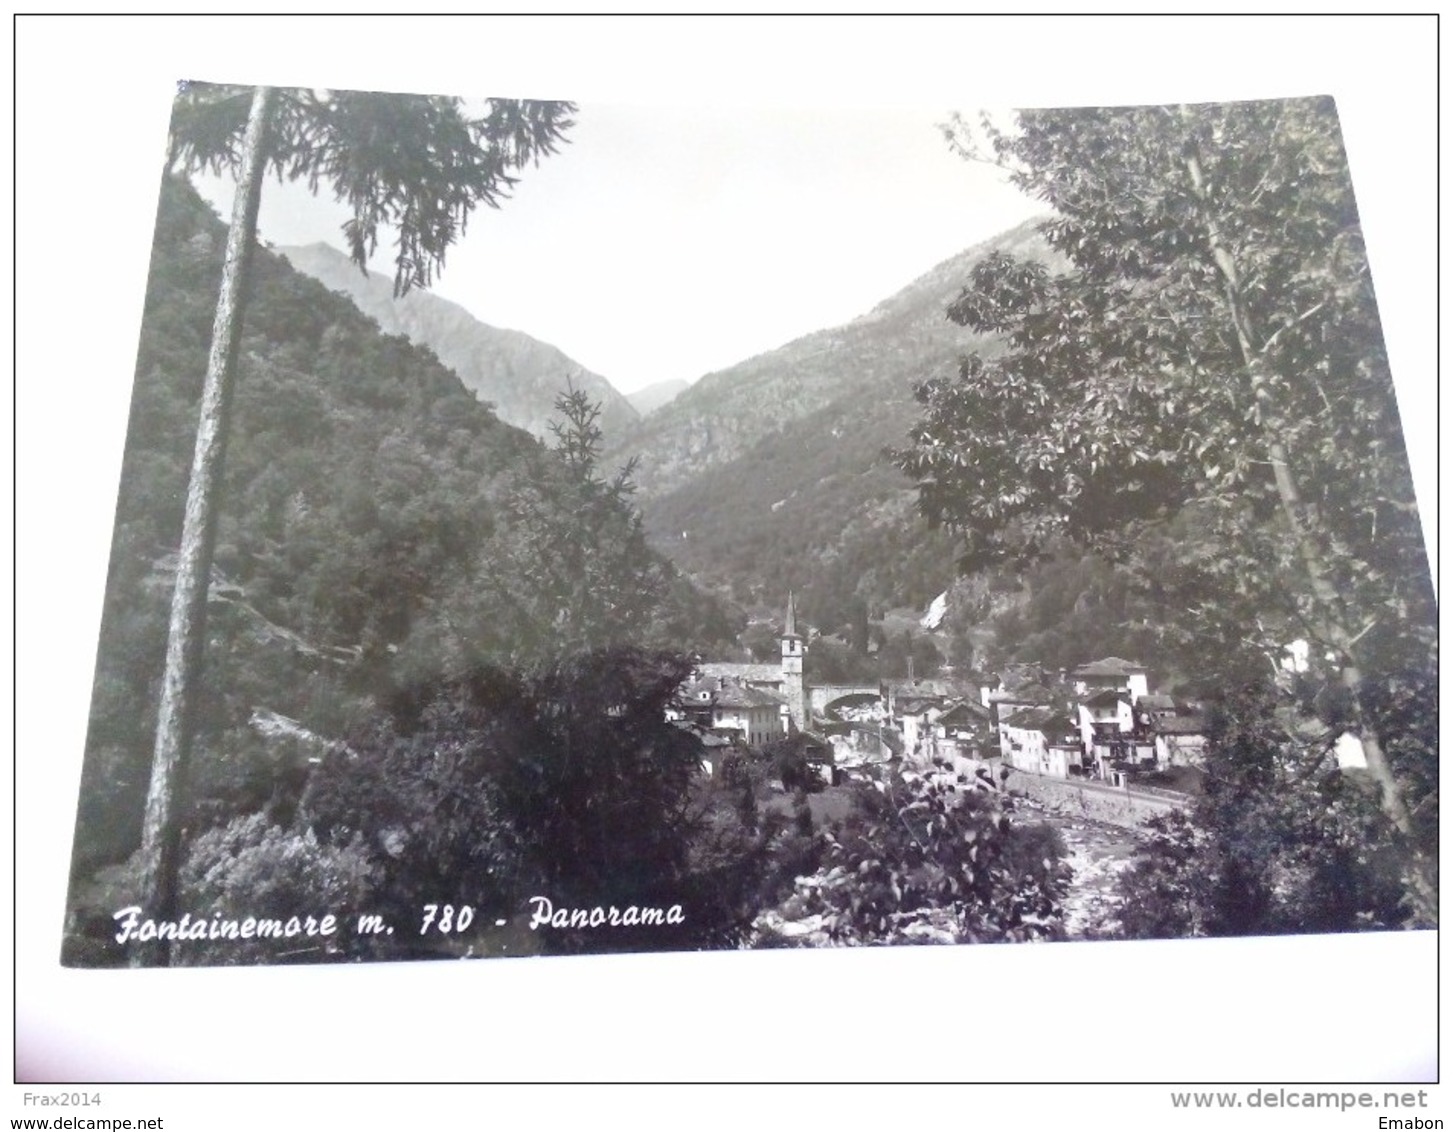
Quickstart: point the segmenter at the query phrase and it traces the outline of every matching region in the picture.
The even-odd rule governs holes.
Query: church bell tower
[[[794,595],[789,591],[784,630],[781,641],[783,686],[786,697],[792,729],[800,732],[806,729],[808,720],[807,711],[808,703],[805,684],[804,663],[806,648],[804,637],[798,633],[797,627]]]

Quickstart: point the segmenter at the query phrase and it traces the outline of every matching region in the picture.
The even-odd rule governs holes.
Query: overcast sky
[[[500,210],[478,209],[433,289],[491,325],[518,329],[558,347],[626,392],[673,377],[691,381],[812,331],[852,320],[947,257],[1041,210],[1006,183],[1000,171],[953,155],[938,128],[950,109],[768,108],[584,103],[560,153],[525,171],[513,197]],[[330,199],[316,200],[300,185],[269,180],[265,187],[260,222],[262,237],[280,245],[325,241],[343,247],[339,229],[348,211]],[[210,178],[199,185],[225,217],[230,207],[231,185]],[[381,245],[373,267],[392,275],[392,251]]]

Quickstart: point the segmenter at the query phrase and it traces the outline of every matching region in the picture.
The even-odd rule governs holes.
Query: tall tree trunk
[[[240,168],[201,403],[170,614],[168,640],[153,759],[142,833],[140,901],[151,915],[165,919],[175,912],[180,842],[180,813],[191,740],[192,710],[200,670],[217,510],[216,496],[221,480],[249,264],[254,246],[272,100],[272,89],[260,86],[254,93],[239,160]]]
[[[1357,635],[1349,624],[1345,606],[1323,563],[1322,554],[1307,526],[1302,498],[1283,439],[1267,419],[1263,431],[1278,501],[1320,612],[1322,642],[1338,653],[1341,683],[1348,691],[1369,774],[1378,785],[1383,812],[1401,837],[1410,857],[1404,880],[1416,927],[1437,926],[1437,887],[1434,879],[1436,863],[1418,845],[1409,807],[1384,750],[1380,734],[1363,709],[1363,677],[1357,658]],[[1224,244],[1207,195],[1198,156],[1193,151],[1187,160],[1187,170],[1198,198],[1206,208],[1207,241],[1214,261],[1223,276],[1230,316],[1246,372],[1254,378],[1262,377],[1265,365],[1242,295],[1239,272],[1234,255]]]

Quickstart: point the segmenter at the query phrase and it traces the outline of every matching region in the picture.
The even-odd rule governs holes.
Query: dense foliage
[[[325,742],[367,725],[399,692],[494,664],[526,674],[567,654],[630,640],[709,652],[732,634],[716,607],[646,548],[623,481],[605,482],[577,458],[563,457],[501,422],[429,354],[378,330],[349,304],[260,250],[255,262],[212,576],[204,683],[196,714],[198,756],[187,789],[183,822],[191,839],[258,813],[290,829],[298,791]],[[167,603],[224,229],[186,183],[170,178],[162,186],[100,642],[73,863],[77,885],[136,849],[166,633]],[[549,589],[547,539],[564,530],[593,532],[590,591]],[[629,594],[634,612],[613,621],[591,600]],[[256,722],[259,708],[296,723],[289,736],[268,735]]]
[[[329,90],[280,90],[182,83],[173,106],[167,165],[182,175],[204,169],[233,176],[235,189],[200,400],[172,589],[165,657],[141,836],[139,900],[167,916],[177,907],[185,780],[193,765],[194,721],[202,696],[200,674],[207,650],[206,624],[226,448],[230,437],[245,307],[254,287],[251,272],[263,182],[269,169],[281,180],[303,180],[314,194],[325,183],[353,214],[342,228],[354,263],[362,269],[376,249],[379,226],[392,228],[396,245],[394,295],[427,286],[478,204],[495,205],[515,182],[512,172],[554,150],[569,122],[570,104],[490,100],[483,116],[469,117],[461,99]]]
[[[1051,939],[1061,936],[1060,904],[1070,881],[1062,841],[1051,827],[1016,820],[1012,800],[992,790],[981,790],[939,767],[926,772],[904,771],[885,780],[857,786],[852,814],[827,835],[821,868],[798,879],[790,897],[758,918],[759,945],[1000,942]]]
[[[780,812],[761,813],[749,800],[767,792],[763,776],[743,771],[714,781],[701,772],[698,739],[665,720],[665,711],[690,667],[679,655],[624,646],[574,655],[532,671],[486,668],[403,691],[319,758],[306,777],[278,783],[289,804],[233,818],[191,840],[179,879],[183,908],[198,919],[332,914],[343,927],[332,935],[282,947],[274,940],[211,940],[130,945],[144,957],[188,964],[536,954],[737,946],[748,939],[757,909],[781,896],[798,872],[816,867],[821,851],[811,829],[795,830]],[[102,871],[68,945],[71,958],[104,964],[119,961],[106,912],[133,904],[134,864]],[[553,911],[680,907],[680,921],[563,926],[534,920],[542,899]],[[358,929],[360,916],[379,917],[378,932]]]
[[[362,835],[376,867],[372,906],[394,921],[411,921],[430,894],[473,908],[483,927],[468,936],[475,955],[519,948],[521,909],[537,894],[564,908],[681,904],[686,916],[681,925],[542,932],[529,936],[534,951],[617,950],[724,945],[744,930],[746,911],[710,891],[722,883],[749,884],[760,864],[760,846],[735,818],[735,807],[706,789],[697,739],[665,721],[665,710],[690,668],[678,655],[619,647],[574,655],[526,676],[505,669],[482,669],[457,680],[407,690],[386,715],[329,756],[309,781],[300,816],[326,845],[344,845]],[[709,814],[718,808],[737,840],[712,854],[701,845]],[[415,940],[421,955],[436,951],[436,940]]]
[[[1005,353],[967,357],[956,376],[934,376],[919,389],[924,414],[898,464],[919,483],[923,511],[963,536],[965,566],[1030,564],[1071,540],[1127,565],[1157,601],[1180,612],[1170,627],[1202,662],[1202,674],[1222,682],[1271,681],[1290,641],[1308,640],[1324,751],[1345,730],[1358,738],[1401,861],[1414,923],[1436,922],[1436,748],[1429,745],[1436,679],[1433,596],[1348,170],[1330,99],[1205,106],[1023,112],[1008,131],[954,124],[949,137],[962,151],[1005,165],[1018,185],[1056,210],[1042,231],[1070,268],[994,255],[977,266],[949,316],[970,328],[1003,337]],[[1299,752],[1283,743],[1281,758],[1300,764]]]
[[[744,606],[779,605],[788,589],[797,593],[802,614],[811,623],[836,631],[853,601],[875,608],[924,608],[954,578],[954,541],[943,532],[932,532],[913,511],[911,495],[881,452],[885,441],[907,429],[913,413],[906,380],[897,396],[883,396],[871,414],[862,411],[861,396],[847,397],[762,439],[740,458],[705,470],[666,495],[650,498],[645,508],[652,538],[682,569]]]
[[[1411,919],[1401,880],[1402,860],[1377,803],[1377,788],[1363,774],[1340,771],[1317,725],[1297,724],[1291,713],[1235,695],[1214,712],[1204,791],[1187,812],[1152,819],[1149,835],[1119,885],[1117,933],[1138,939],[1345,931],[1403,926]]]
[[[1004,663],[1033,662],[1050,669],[1069,669],[1102,656],[1133,657],[1150,668],[1159,686],[1170,687],[1180,670],[1174,648],[1166,641],[1163,627],[1176,621],[1174,608],[1159,604],[1143,592],[1129,572],[1099,557],[1067,546],[1021,573],[1015,598],[952,612],[951,632],[986,628],[992,631],[978,658],[981,667],[991,671]]]

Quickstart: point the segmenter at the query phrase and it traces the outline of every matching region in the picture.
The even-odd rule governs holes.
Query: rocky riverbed
[[[1132,829],[1086,818],[1065,807],[1050,805],[1029,799],[1020,799],[1020,806],[1034,813],[1035,818],[1055,827],[1063,837],[1074,876],[1064,906],[1066,931],[1070,939],[1093,937],[1113,928],[1118,923],[1116,888],[1118,877],[1130,867],[1140,835]]]

